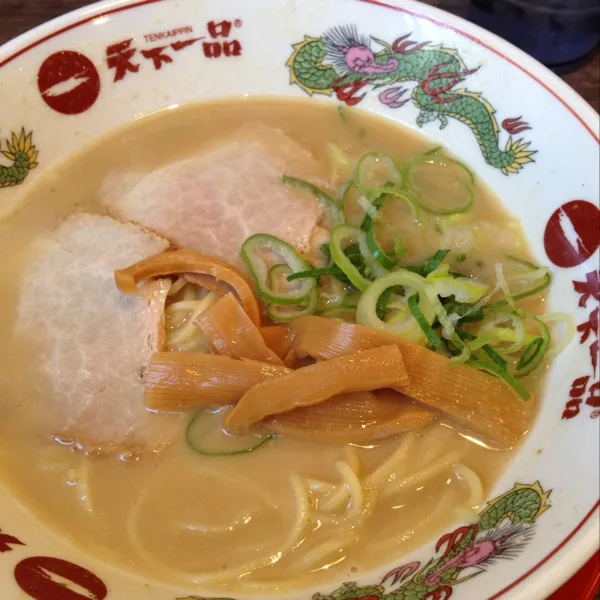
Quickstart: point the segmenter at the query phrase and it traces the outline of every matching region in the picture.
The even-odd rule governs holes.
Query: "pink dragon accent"
[[[439,585],[441,582],[441,576],[447,571],[454,568],[465,568],[475,566],[496,555],[499,544],[493,541],[483,541],[468,547],[453,558],[448,561],[437,571],[432,574],[424,580],[424,584],[428,586]]]
[[[402,96],[408,91],[407,88],[401,87],[393,87],[384,91],[379,94],[379,99],[383,104],[388,106],[391,108],[399,108],[403,106],[411,100],[408,98],[401,100]]]
[[[389,73],[397,69],[398,63],[396,59],[390,57],[385,65],[378,65],[375,61],[375,55],[368,47],[361,45],[358,45],[347,48],[337,47],[345,56],[346,63],[351,72],[368,74]]]
[[[423,584],[429,587],[443,584],[442,578],[443,574],[454,569],[465,569],[471,567],[482,567],[487,564],[492,564],[496,559],[514,557],[527,543],[533,533],[527,524],[512,524],[508,526],[491,530],[445,562],[437,569],[424,579]],[[438,543],[438,549],[444,543],[448,543],[444,557],[449,555],[449,551],[464,539],[464,531],[468,527],[463,527],[453,533],[450,538],[444,536]]]
[[[419,569],[420,565],[420,561],[414,561],[393,570],[387,573],[382,580],[382,584],[386,582],[388,579],[392,579],[391,584],[392,586],[398,583],[406,580],[410,577]]]

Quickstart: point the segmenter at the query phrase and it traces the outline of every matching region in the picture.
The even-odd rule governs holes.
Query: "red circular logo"
[[[73,115],[82,113],[89,109],[96,101],[100,92],[100,78],[97,70],[93,63],[85,56],[73,51],[62,51],[49,56],[40,67],[38,74],[38,87],[43,99],[50,108],[62,114]]]
[[[95,575],[86,569],[75,564],[61,559],[50,557],[37,556],[27,558],[18,563],[14,570],[15,579],[23,591],[36,600],[104,600],[109,592],[106,585]],[[86,592],[86,596],[76,591],[65,584],[66,580]],[[57,576],[58,581],[53,579],[53,575]]]
[[[565,268],[577,266],[592,256],[600,244],[600,211],[596,205],[584,200],[574,200],[564,204],[554,212],[547,223],[544,235],[544,243],[546,252],[551,261],[557,266]]]

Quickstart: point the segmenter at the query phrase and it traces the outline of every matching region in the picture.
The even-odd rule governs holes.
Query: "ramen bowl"
[[[52,21],[0,48],[0,126],[4,155],[0,168],[0,215],[4,224],[24,209],[26,196],[40,178],[51,191],[53,171],[65,178],[70,158],[108,134],[150,114],[180,110],[199,102],[260,97],[296,99],[355,114],[368,113],[427,137],[431,146],[441,145],[470,167],[522,225],[536,264],[548,266],[553,282],[545,307],[575,325],[570,343],[550,364],[533,427],[474,515],[462,516],[409,552],[360,572],[352,570],[290,590],[276,585],[242,591],[164,581],[157,566],[156,577],[142,576],[93,551],[103,540],[92,537],[76,546],[48,516],[56,507],[52,496],[37,498],[35,511],[7,477],[0,489],[0,587],[3,599],[70,600],[80,599],[187,600],[230,598],[349,600],[446,600],[450,598],[544,598],[580,568],[598,547],[598,513],[600,393],[598,356],[599,244],[599,117],[579,96],[540,64],[494,35],[442,11],[412,1],[342,0],[223,2],[185,0],[105,1]],[[113,159],[128,165],[133,148],[124,146]],[[20,235],[19,230],[2,228],[3,244]],[[10,458],[15,450],[5,444],[0,450]],[[175,142],[163,150],[177,154]]]

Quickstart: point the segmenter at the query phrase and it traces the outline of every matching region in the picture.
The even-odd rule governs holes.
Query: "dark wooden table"
[[[72,10],[91,4],[91,0],[0,0],[2,11],[2,17],[0,21],[0,45],[12,38],[43,22]],[[586,64],[575,71],[562,78],[587,100],[596,111],[600,111],[600,52],[596,52],[593,58]],[[464,16],[467,4],[466,0],[424,0],[430,4],[440,7],[460,15]]]

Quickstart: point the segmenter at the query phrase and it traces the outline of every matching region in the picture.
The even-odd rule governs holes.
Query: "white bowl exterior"
[[[409,1],[382,3],[354,0],[262,0],[251,3],[238,1],[157,0],[153,2],[106,2],[49,23],[0,49],[0,124],[3,136],[22,130],[33,131],[40,162],[22,185],[0,191],[0,216],[18,207],[21,194],[43,172],[93,140],[144,115],[191,102],[243,95],[308,96],[299,85],[290,85],[290,71],[286,65],[295,45],[307,35],[318,39],[332,26],[356,24],[359,33],[391,43],[407,33],[413,41],[455,49],[469,69],[480,67],[459,86],[478,93],[497,111],[497,121],[520,117],[532,127],[520,133],[537,152],[518,174],[507,175],[486,163],[470,127],[453,118],[443,130],[435,123],[425,124],[421,131],[449,149],[472,167],[500,196],[512,213],[522,220],[537,261],[551,265],[543,241],[549,217],[563,204],[578,199],[599,205],[598,115],[570,89],[528,56],[483,30],[428,6]],[[578,343],[581,333],[550,369],[542,412],[518,457],[498,482],[492,497],[501,495],[517,483],[540,483],[545,491],[552,490],[551,508],[537,520],[535,537],[518,559],[499,562],[487,572],[452,588],[456,598],[493,598],[532,569],[536,570],[505,593],[515,599],[543,598],[580,567],[598,546],[598,426],[597,409],[584,403],[599,373],[593,374],[589,344],[595,340],[593,331],[585,344]],[[16,563],[32,555],[61,557],[87,567],[109,586],[111,597],[151,600],[186,596],[185,591],[158,584],[145,588],[139,580],[83,556],[33,519],[4,492],[0,497],[0,553],[3,535],[10,534],[27,545],[12,544],[0,558],[0,585],[6,600],[24,597],[12,578]],[[88,111],[68,116],[52,110],[41,97],[37,84],[38,68],[48,56],[64,50],[80,52],[93,62],[100,76],[100,95]],[[241,57],[205,58],[200,41],[176,51],[167,49],[174,62],[162,64],[158,71],[139,51],[160,45],[143,36],[189,26],[194,29],[162,44],[207,36],[207,22],[228,19],[233,25],[228,39],[240,41]],[[598,269],[598,249],[585,261],[568,269],[553,265],[554,282],[548,310],[571,313],[578,325],[588,320],[598,300],[591,297],[583,307],[573,282],[583,282]],[[411,101],[396,109],[383,105],[369,85],[358,107],[417,130],[418,107]],[[132,61],[140,66],[138,72],[127,72],[121,81],[114,81],[116,71],[107,64],[106,47],[128,39],[137,51]],[[590,376],[576,418],[561,418],[574,380]],[[3,65],[14,54],[65,27],[87,19],[86,23],[49,38]],[[433,541],[403,560],[427,561],[434,554]],[[334,95],[313,97],[311,101],[340,102]],[[380,572],[364,578],[366,584],[380,581]],[[510,135],[501,130],[499,144],[502,149]],[[290,596],[304,599],[312,596],[312,591]]]

